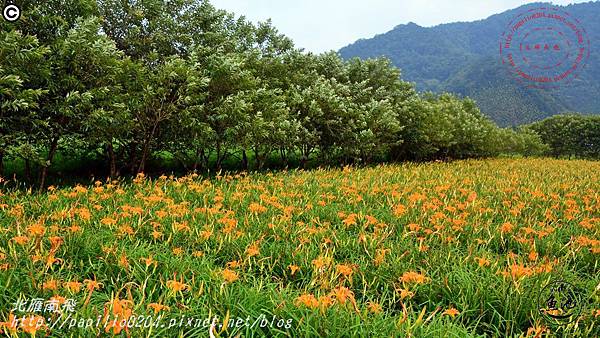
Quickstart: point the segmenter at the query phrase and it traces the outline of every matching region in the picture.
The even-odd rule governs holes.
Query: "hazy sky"
[[[252,21],[262,21],[271,18],[275,27],[282,33],[292,38],[297,46],[313,52],[320,52],[338,49],[361,38],[369,38],[392,29],[397,25],[414,22],[422,26],[432,26],[443,23],[484,19],[491,15],[535,1],[495,0],[328,0],[210,0],[216,7],[234,12],[238,15],[244,15]],[[556,0],[552,3],[564,5],[572,3],[588,2],[588,0]]]

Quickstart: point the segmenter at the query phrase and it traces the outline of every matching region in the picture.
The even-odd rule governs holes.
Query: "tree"
[[[120,55],[113,42],[104,36],[98,36],[99,22],[96,18],[89,18],[78,22],[67,34],[64,40],[58,40],[52,47],[52,53],[49,59],[50,65],[52,71],[47,84],[48,93],[44,98],[39,114],[40,119],[44,122],[43,127],[38,129],[39,139],[45,146],[47,153],[40,176],[40,187],[44,186],[48,169],[51,165],[61,140],[64,136],[81,136],[82,127],[89,115],[89,111],[92,110],[94,97],[98,95],[102,96],[111,85],[114,78],[114,74],[118,72],[118,59]]]
[[[4,170],[3,166],[5,154],[12,151],[14,156],[18,154],[26,158],[30,158],[20,148],[22,142],[27,139],[28,132],[36,124],[35,110],[39,108],[39,99],[46,91],[34,80],[44,77],[47,73],[47,69],[41,59],[49,52],[47,48],[40,47],[36,38],[32,36],[25,36],[17,31],[0,31],[0,177]]]

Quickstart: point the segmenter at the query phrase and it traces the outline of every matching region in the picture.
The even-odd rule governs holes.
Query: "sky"
[[[332,50],[337,50],[361,38],[369,38],[391,30],[397,25],[413,22],[421,26],[429,27],[444,23],[479,20],[533,1],[498,0],[334,0],[210,0],[214,6],[241,15],[254,22],[261,21],[271,18],[274,26],[282,33],[292,38],[296,46],[317,53]],[[587,2],[590,0],[554,0],[553,4],[562,5],[573,3]]]

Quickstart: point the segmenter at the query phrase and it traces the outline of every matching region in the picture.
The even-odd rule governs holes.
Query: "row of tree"
[[[238,158],[243,168],[262,168],[268,159],[276,156],[284,166],[292,159],[304,166],[310,161],[321,164],[492,156],[501,153],[539,154],[546,149],[535,128],[518,130],[502,129],[483,116],[473,101],[449,95],[417,94],[412,85],[400,79],[400,72],[384,59],[343,61],[335,52],[316,55],[294,48],[290,39],[280,34],[269,22],[253,24],[200,0],[73,0],[67,5],[61,0],[23,1],[21,19],[15,23],[0,23],[0,176],[3,160],[23,160],[28,177],[32,168],[39,168],[39,185],[44,186],[49,168],[54,164],[58,152],[75,156],[94,154],[105,160],[110,175],[145,172],[148,161],[159,154],[169,153],[188,169],[201,170],[220,166],[231,158]]]
[[[547,154],[557,157],[562,157],[591,158],[600,159],[600,115],[588,115],[568,114],[553,116],[527,126],[527,128],[538,134],[545,145],[547,145]]]

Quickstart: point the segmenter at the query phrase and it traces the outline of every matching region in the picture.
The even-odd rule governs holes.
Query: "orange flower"
[[[345,277],[350,277],[353,273],[354,272],[352,267],[348,265],[343,264],[339,264],[336,266],[336,270],[337,272]]]
[[[411,223],[406,227],[408,227],[410,231],[419,231],[422,227],[419,225],[415,223]]]
[[[45,330],[47,327],[45,323],[45,319],[41,316],[27,316],[21,321],[20,326],[24,332],[31,334],[33,336],[35,336],[36,332],[40,330]]]
[[[460,313],[458,310],[453,307],[446,309],[443,313],[443,315],[447,315],[453,318],[457,315],[461,314]]]
[[[315,269],[317,272],[321,272],[328,264],[329,266],[329,259],[325,257],[319,257],[316,259],[312,260],[312,263],[315,268]]]
[[[66,298],[59,295],[54,295],[48,300],[53,303],[61,305],[66,303],[67,299]]]
[[[128,225],[124,225],[119,227],[119,233],[122,235],[134,235],[135,233],[134,229],[130,226]]]
[[[314,295],[310,294],[305,294],[298,296],[294,302],[294,303],[297,307],[301,306],[301,305],[308,308],[314,309],[319,307],[319,302]]]
[[[348,301],[350,301],[354,303],[354,293],[349,289],[345,287],[339,287],[333,290],[332,289],[332,294],[337,300],[340,304],[344,304]]]
[[[119,334],[124,328],[126,332],[128,331],[127,320],[132,316],[133,312],[131,308],[133,304],[128,300],[121,300],[116,298],[106,303],[104,310],[105,318],[110,307],[112,314],[111,318],[115,318],[118,320],[110,320],[107,324],[105,330],[108,333],[112,329],[114,334]]]
[[[128,269],[129,267],[129,263],[126,255],[124,254],[122,254],[119,259],[118,264],[121,267],[125,269]]]
[[[238,275],[235,271],[228,269],[224,269],[222,272],[222,276],[224,280],[228,283],[232,283],[239,279]]]
[[[500,227],[500,231],[503,233],[507,233],[512,231],[514,229],[514,225],[508,222],[506,222]]]
[[[478,263],[479,266],[482,267],[488,266],[492,263],[487,259],[482,257],[476,257],[475,259]]]
[[[17,244],[22,245],[26,244],[29,240],[29,238],[25,236],[16,236],[11,239],[17,243]]]
[[[391,251],[388,249],[377,249],[376,252],[376,256],[374,260],[374,265],[377,266],[381,265],[384,262],[386,254]]]
[[[42,289],[45,290],[53,290],[53,291],[58,289],[58,282],[54,279],[50,279],[44,282],[43,281]]]
[[[187,224],[187,222],[180,223],[176,222],[174,222],[172,226],[174,231],[174,232],[178,232],[183,231],[188,232],[190,231],[190,227]]]
[[[427,283],[428,279],[425,275],[412,271],[408,271],[410,272],[406,272],[400,277],[400,281],[402,282],[409,283],[422,284]]]
[[[205,240],[208,240],[212,234],[212,231],[208,230],[204,230],[200,232],[200,236]]]
[[[4,333],[9,334],[16,335],[17,331],[17,320],[18,320],[14,315],[13,313],[10,313],[8,318],[6,322],[0,322],[0,333]]]
[[[403,205],[401,204],[399,204],[395,206],[393,210],[393,214],[397,217],[400,217],[407,213],[407,208]]]
[[[267,208],[257,203],[251,203],[248,208],[249,212],[255,214],[259,214],[263,213],[267,211]]]
[[[51,251],[56,251],[58,248],[64,241],[61,237],[55,236],[48,238],[51,244]]]
[[[72,293],[76,293],[80,291],[83,284],[77,281],[68,281],[70,282],[66,282],[64,285],[67,290]]]
[[[323,295],[318,298],[318,303],[322,310],[323,310],[330,307],[335,304],[335,302],[331,295]]]
[[[43,236],[46,230],[46,228],[42,225],[38,223],[37,223],[27,227],[27,231],[30,236]]]
[[[96,280],[85,279],[84,282],[85,285],[87,290],[91,292],[91,291],[99,289],[102,287],[102,284],[97,282]]]
[[[163,235],[163,233],[158,231],[154,230],[152,233],[153,238],[156,240],[162,237]]]
[[[260,253],[260,251],[257,243],[255,243],[253,244],[247,248],[246,253],[248,258],[259,255]]]
[[[527,332],[526,337],[531,337],[529,336],[536,338],[542,337],[542,334],[547,331],[547,328],[543,326],[539,326],[541,327],[532,327],[528,328]]]
[[[114,219],[106,217],[101,220],[101,224],[110,226],[111,225],[116,225],[117,223],[118,222]]]
[[[155,264],[156,264],[156,262],[151,255],[147,258],[141,258],[141,259],[145,264],[147,269],[150,265]]]
[[[169,311],[170,309],[169,307],[158,303],[150,303],[149,305],[148,303],[148,308],[151,308],[154,312],[156,314],[161,311],[166,310],[164,311]]]
[[[367,304],[367,307],[369,311],[375,314],[378,314],[382,312],[382,307],[380,304],[373,302],[369,301]]]
[[[339,287],[332,290],[331,295],[333,297],[335,297],[336,301],[340,304],[344,305],[348,304],[352,305],[352,306],[356,312],[359,312],[354,295],[354,293],[349,289],[345,287]]]
[[[502,271],[504,272],[500,273],[506,277],[512,277],[513,279],[517,279],[528,276],[532,275],[535,271],[533,269],[519,264],[514,264],[509,267],[507,271]]]
[[[357,219],[358,215],[354,213],[353,213],[349,215],[341,222],[345,225],[348,226],[356,225],[357,223]]]
[[[75,232],[79,232],[81,231],[81,227],[77,225],[74,224],[67,228],[69,231],[75,233]]]
[[[532,250],[528,255],[529,260],[533,261],[537,260],[538,256],[538,253],[534,250]]]
[[[189,285],[183,283],[183,278],[181,278],[181,281],[174,280],[170,280],[166,282],[167,287],[173,291],[174,292],[180,292],[189,289]]]
[[[400,288],[400,289],[395,290],[400,293],[400,296],[402,300],[406,298],[412,298],[414,295],[414,293],[406,289],[404,289]]]
[[[240,261],[236,260],[232,261],[231,261],[226,264],[227,267],[233,269],[240,267],[241,265]]]
[[[77,214],[82,220],[89,221],[91,217],[91,212],[86,208],[80,208],[75,210]]]
[[[300,268],[296,265],[289,265],[288,268],[290,269],[291,273],[291,275],[294,275]]]

